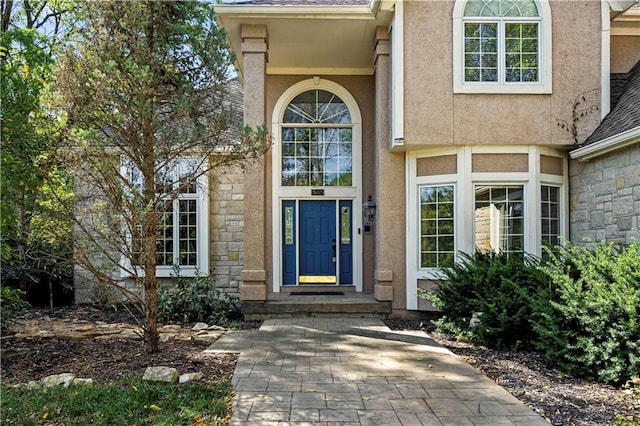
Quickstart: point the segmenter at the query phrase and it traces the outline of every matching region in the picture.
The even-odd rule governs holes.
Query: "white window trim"
[[[464,18],[464,11],[468,0],[457,0],[454,6],[453,15],[453,93],[519,94],[552,94],[552,29],[551,12],[548,0],[535,0],[540,14],[539,20],[528,18],[472,17]],[[539,71],[540,81],[532,83],[469,82],[464,82],[464,22],[501,22],[539,22]],[[502,52],[504,47],[500,47]],[[498,66],[503,68],[503,64]]]
[[[209,184],[208,174],[205,173],[197,178],[197,190],[194,198],[192,193],[187,199],[196,199],[197,203],[197,260],[195,266],[180,266],[180,276],[189,277],[195,277],[196,275],[205,276],[209,276],[209,199],[208,195],[209,191],[208,182]],[[133,276],[128,272],[135,269],[135,273],[140,277],[144,276],[144,271],[141,267],[133,266],[128,258],[123,257],[121,261],[123,266],[120,270],[123,278]],[[168,278],[174,276],[174,269],[173,265],[164,266],[156,265],[156,277],[161,278]],[[126,166],[122,165],[122,174],[126,177]],[[174,202],[180,199],[179,196]],[[187,159],[192,157],[184,157]]]
[[[419,260],[420,246],[419,219],[419,187],[427,185],[454,185],[454,207],[456,211],[454,218],[455,252],[472,253],[475,249],[475,196],[474,189],[475,185],[523,185],[524,223],[523,251],[537,256],[541,255],[541,226],[540,222],[541,210],[540,198],[541,185],[548,185],[560,187],[560,219],[559,236],[566,238],[569,221],[568,214],[569,205],[568,182],[568,159],[563,157],[563,175],[540,174],[540,155],[559,156],[559,151],[547,147],[531,145],[532,146],[469,146],[438,148],[407,152],[405,161],[406,177],[406,232],[409,237],[406,246],[406,301],[408,310],[418,310],[418,280],[435,280],[440,278],[437,268],[421,268]],[[514,154],[527,152],[529,160],[529,172],[495,173],[472,173],[472,156],[479,153]],[[417,176],[417,159],[457,154],[457,173],[433,176]]]
[[[401,148],[404,144],[404,8],[402,0],[395,2],[395,10],[391,26],[391,81],[393,82],[391,89],[391,134],[390,149]]]

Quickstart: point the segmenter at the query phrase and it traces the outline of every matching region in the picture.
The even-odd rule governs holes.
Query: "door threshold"
[[[320,292],[339,291],[345,293],[355,293],[356,291],[354,285],[311,285],[307,284],[302,286],[298,285],[280,286],[280,293],[305,292],[303,293],[312,292]]]

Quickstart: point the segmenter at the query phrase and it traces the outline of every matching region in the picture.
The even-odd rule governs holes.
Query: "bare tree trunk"
[[[157,352],[159,349],[159,338],[157,316],[157,281],[155,274],[145,278],[145,293],[144,300],[146,316],[145,321],[145,335],[144,333],[147,351],[151,353]]]

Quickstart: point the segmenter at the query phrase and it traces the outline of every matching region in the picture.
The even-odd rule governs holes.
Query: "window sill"
[[[533,84],[529,84],[525,83],[521,84],[501,84],[497,83],[493,84],[481,83],[461,83],[461,82],[454,85],[454,95],[459,93],[464,94],[552,94],[551,84],[543,84],[539,83]]]

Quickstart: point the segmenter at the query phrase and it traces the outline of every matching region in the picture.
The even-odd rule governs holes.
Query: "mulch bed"
[[[538,353],[523,351],[499,351],[449,339],[434,332],[434,326],[427,321],[407,320],[390,320],[385,322],[390,328],[401,329],[423,329],[443,345],[475,367],[544,417],[554,426],[577,425],[608,425],[617,424],[629,426],[640,426],[640,386],[631,384],[619,388],[613,386],[589,382],[566,374],[556,369],[547,367]]]
[[[126,376],[135,375],[142,376],[147,366],[166,366],[176,368],[180,374],[203,372],[203,382],[216,383],[222,380],[231,380],[237,359],[237,354],[207,354],[203,352],[209,344],[193,340],[188,341],[174,340],[160,343],[160,350],[155,353],[148,353],[142,339],[101,339],[67,340],[56,338],[18,338],[8,335],[1,338],[1,347],[5,354],[13,352],[20,353],[20,349],[29,349],[26,354],[12,357],[2,356],[1,375],[3,384],[27,383],[32,380],[39,380],[49,375],[65,373],[72,373],[81,378],[90,378],[97,383],[112,383]],[[75,321],[140,324],[140,315],[129,307],[119,307],[115,309],[100,309],[89,306],[71,306],[52,309],[32,310],[24,317],[31,318],[60,318]],[[246,323],[247,329],[259,326],[258,324]]]

